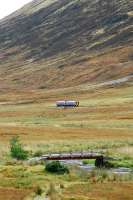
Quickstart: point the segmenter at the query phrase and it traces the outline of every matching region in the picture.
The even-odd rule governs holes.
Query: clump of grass
[[[36,150],[38,151],[34,152],[33,157],[39,157],[43,155],[43,152],[40,150]]]
[[[112,174],[111,176],[111,180],[114,182],[118,181],[118,175],[116,174]]]
[[[100,182],[98,181],[103,182],[105,180],[107,180],[108,176],[109,176],[106,170],[104,169],[98,169],[100,170],[95,170],[91,171],[89,175],[89,179],[93,181],[91,182]]]
[[[39,196],[41,196],[43,192],[42,188],[39,186],[38,185],[35,189],[35,194]]]
[[[60,189],[64,189],[65,187],[63,183],[60,183]]]
[[[47,195],[50,199],[51,200],[59,200],[60,198],[59,192],[57,191],[55,186],[54,183],[50,183],[49,188],[47,194]]]
[[[124,181],[133,181],[133,173],[128,173],[130,174],[127,174],[123,177]]]

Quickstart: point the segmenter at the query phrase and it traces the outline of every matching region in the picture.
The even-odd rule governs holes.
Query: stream
[[[60,162],[62,163],[69,166],[76,166],[86,171],[91,172],[94,168],[95,170],[95,165],[93,164],[83,164],[82,160],[65,160]],[[132,172],[133,172],[133,169],[129,168],[121,167],[117,168],[113,168],[109,169],[106,170],[115,174],[128,174]]]

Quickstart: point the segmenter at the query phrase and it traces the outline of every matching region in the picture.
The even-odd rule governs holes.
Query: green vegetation
[[[18,137],[13,137],[10,142],[10,151],[12,158],[16,158],[18,160],[26,160],[28,157],[28,153],[25,149],[24,151],[22,144],[20,142]]]
[[[85,165],[91,164],[95,164],[95,160],[92,160],[86,159],[81,162]]]
[[[48,163],[47,162],[45,169],[47,172],[59,174],[69,173],[69,168],[68,170],[67,166],[65,166],[58,161],[53,161]]]
[[[69,1],[49,0],[37,0],[6,18],[0,22],[0,52],[2,51],[0,60],[0,155],[0,200],[7,199],[3,194],[9,193],[11,187],[13,189],[9,196],[9,199],[18,200],[22,199],[29,200],[33,199],[68,200],[85,200],[89,199],[104,200],[132,200],[133,182],[133,173],[123,174],[115,174],[111,168],[125,167],[133,169],[133,87],[132,80],[133,46],[131,45],[132,37],[132,10],[131,1],[121,0],[104,1],[73,0]],[[109,159],[104,162],[104,168],[88,171],[74,165],[68,167],[57,161],[46,163],[40,161],[38,164],[36,158],[46,153],[77,152],[82,152],[93,151],[113,159]],[[72,99],[77,100],[81,103],[78,108],[68,109],[60,109],[55,106],[56,100]],[[18,197],[16,193],[16,188],[24,194],[26,189],[30,195],[33,191],[33,196],[26,198]],[[96,160],[83,160],[83,164],[94,164]],[[17,137],[10,137],[20,135],[21,140]],[[23,25],[19,26],[18,20]],[[21,40],[17,37],[21,34]],[[34,159],[26,160],[28,157]],[[34,35],[30,33],[34,30]],[[11,196],[15,193],[15,197]]]
[[[22,164],[21,165],[17,164],[14,166],[0,166],[0,177],[2,177],[1,181],[0,182],[0,187],[4,187],[8,188],[11,187],[24,189],[28,189],[32,188],[32,192],[33,191],[35,196],[40,196],[40,198],[42,197],[46,194],[50,199],[51,196],[51,198],[59,200],[60,195],[62,200],[66,199],[64,197],[68,191],[70,191],[69,200],[71,195],[72,195],[77,199],[85,199],[83,198],[78,198],[76,195],[80,192],[85,196],[90,192],[97,186],[99,185],[99,188],[101,188],[103,183],[104,186],[103,189],[104,190],[106,186],[111,184],[111,186],[115,184],[118,185],[119,183],[124,184],[131,184],[133,180],[133,174],[131,173],[122,175],[116,174],[114,174],[104,169],[96,169],[89,172],[80,169],[76,167],[70,167],[69,173],[61,174],[58,175],[50,173],[45,170],[43,165],[30,166]]]
[[[133,159],[129,158],[130,159],[124,159],[124,158],[120,160],[112,161],[110,162],[114,168],[123,167],[128,168],[132,168],[133,170]]]

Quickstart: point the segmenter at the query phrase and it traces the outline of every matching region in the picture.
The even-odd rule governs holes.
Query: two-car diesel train
[[[79,101],[67,100],[63,101],[57,101],[56,104],[57,107],[64,107],[62,108],[67,107],[79,107]]]

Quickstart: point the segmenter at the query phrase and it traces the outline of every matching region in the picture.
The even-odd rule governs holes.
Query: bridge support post
[[[95,162],[95,166],[99,168],[102,168],[104,165],[104,160],[103,156],[96,158]]]

